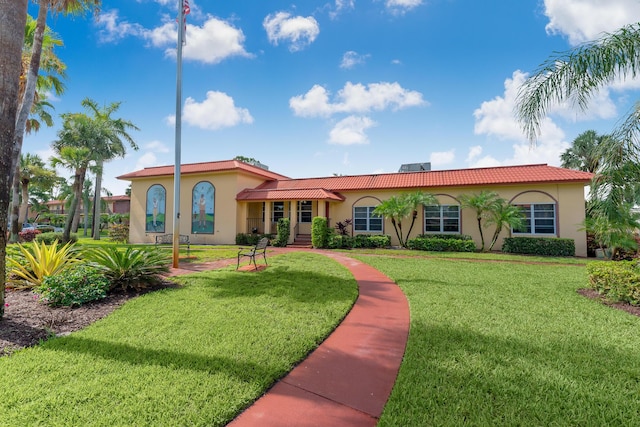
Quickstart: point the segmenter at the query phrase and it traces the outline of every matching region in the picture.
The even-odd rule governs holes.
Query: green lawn
[[[224,425],[320,343],[346,314],[358,295],[356,283],[346,269],[323,256],[299,253],[270,259],[270,268],[258,274],[238,273],[232,268],[180,277],[181,288],[152,293],[132,300],[109,316],[82,331],[48,341],[40,346],[20,351],[10,357],[0,358],[0,425],[22,426],[41,425],[97,425],[104,426],[163,425],[172,426],[199,425],[203,426]]]
[[[238,273],[231,268],[181,277],[182,287],[149,294],[133,300],[107,318],[82,331],[0,359],[0,425],[224,425],[317,345],[347,312],[357,295],[355,283],[346,269],[319,254],[293,253],[269,258],[270,268],[257,274]],[[447,254],[420,254],[407,251],[364,253],[349,250],[348,254],[376,267],[397,282],[410,301],[411,329],[406,353],[394,390],[380,421],[380,426],[518,425],[563,426],[637,425],[640,413],[640,319],[580,296],[576,290],[586,285],[585,261],[577,259],[465,254],[463,260]],[[198,259],[209,260],[238,253],[235,247],[202,247]]]
[[[639,425],[640,416],[640,319],[580,296],[575,290],[586,286],[586,274],[583,266],[536,265],[508,262],[477,262],[454,260],[360,256],[358,258],[385,273],[399,284],[409,300],[411,312],[411,328],[407,349],[397,382],[380,422],[380,426],[510,425],[565,426]]]

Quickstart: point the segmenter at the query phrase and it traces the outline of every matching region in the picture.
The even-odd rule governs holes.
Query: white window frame
[[[442,234],[461,234],[461,212],[460,205],[426,205],[423,210],[424,218],[423,229],[425,234],[435,233]],[[439,220],[439,231],[433,230],[427,230],[427,220]],[[445,231],[446,220],[453,220],[455,219],[457,223],[457,229],[454,231]],[[427,216],[427,209],[439,208],[439,216]],[[444,216],[445,212],[452,212],[447,209],[454,207],[457,209],[457,217],[449,216]]]
[[[530,231],[519,231],[515,229],[512,229],[512,234],[517,235],[530,235],[553,236],[557,236],[557,208],[556,203],[531,203],[527,204],[514,204],[514,206],[518,207],[524,211],[522,212],[526,215],[528,209],[529,215],[525,220],[525,230],[527,229]],[[542,215],[544,211],[538,211],[538,216],[536,219],[536,206],[541,206],[543,205],[552,206],[552,216],[544,216]],[[549,228],[548,225],[540,224],[544,221],[552,221],[553,233],[538,231],[539,228]]]
[[[357,206],[353,208],[353,228],[354,232],[358,232],[383,233],[383,220],[382,216],[374,215],[373,212],[377,206]],[[363,209],[366,216],[356,214],[356,210],[360,210],[359,214],[363,213]],[[362,225],[362,220],[364,220],[364,228]]]
[[[297,201],[297,211],[298,223],[311,223],[313,218],[313,201],[306,200],[308,201]],[[308,219],[303,217],[308,216]]]
[[[271,205],[271,219],[272,223],[277,223],[280,218],[284,218],[285,216],[285,202],[283,201],[274,201]],[[276,210],[276,206],[282,206],[282,210]],[[276,214],[280,214],[277,217],[276,219]]]

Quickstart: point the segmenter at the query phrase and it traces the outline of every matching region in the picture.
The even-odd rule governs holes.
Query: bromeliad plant
[[[49,245],[43,242],[37,243],[33,243],[30,247],[18,243],[19,253],[19,257],[7,257],[8,263],[11,268],[8,279],[12,286],[16,288],[28,289],[40,286],[45,277],[59,274],[70,268],[80,260],[76,257],[77,252],[71,242],[59,247],[57,240],[53,244]]]
[[[124,290],[133,289],[137,291],[159,282],[161,278],[161,274],[169,271],[170,258],[156,249],[136,249],[128,246],[124,251],[113,246],[104,247],[94,248],[85,252],[85,258],[103,273],[111,282],[110,289],[120,288]]]

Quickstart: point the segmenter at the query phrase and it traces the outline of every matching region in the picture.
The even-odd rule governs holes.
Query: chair
[[[238,252],[238,258],[236,270],[238,270],[241,257],[250,257],[249,265],[250,264],[252,259],[256,270],[257,270],[256,255],[262,254],[266,265],[268,265],[266,258],[266,249],[269,243],[269,239],[265,237],[260,239],[258,243],[252,248],[250,250],[242,249]]]

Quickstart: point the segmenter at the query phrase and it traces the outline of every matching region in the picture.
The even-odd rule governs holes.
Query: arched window
[[[214,234],[215,202],[215,188],[210,182],[202,181],[193,186],[192,201],[192,220],[191,233],[196,234]]]
[[[145,232],[160,233],[165,233],[166,213],[166,190],[162,185],[154,184],[147,190]]]

